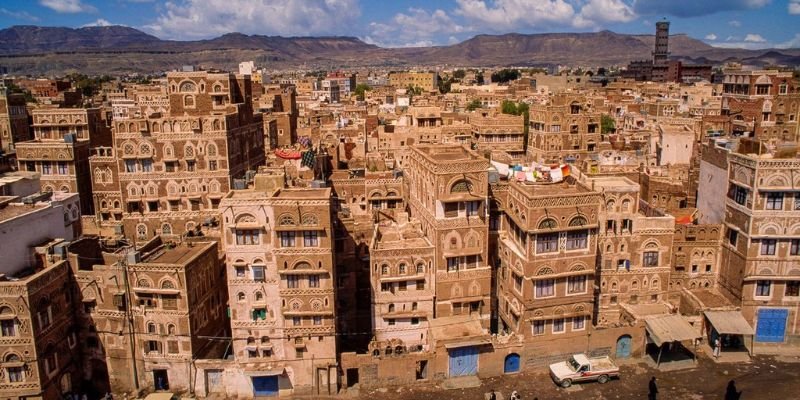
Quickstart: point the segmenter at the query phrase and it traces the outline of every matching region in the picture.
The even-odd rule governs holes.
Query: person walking
[[[648,389],[649,389],[648,394],[648,400],[656,400],[657,398],[658,390],[656,382],[656,377],[652,376],[649,382]]]
[[[734,380],[730,380],[727,386],[725,395],[724,399],[727,400],[739,400],[740,397],[742,392],[741,391],[737,391]]]
[[[497,398],[496,394],[494,389],[492,389],[489,394],[488,399],[489,400],[496,400]]]
[[[714,344],[713,355],[715,359],[718,359],[720,354],[721,348],[721,341],[719,337],[717,337],[714,342]]]

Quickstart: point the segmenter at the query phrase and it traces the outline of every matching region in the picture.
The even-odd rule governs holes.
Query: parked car
[[[593,381],[597,381],[602,384],[608,382],[610,378],[619,376],[619,369],[609,357],[600,357],[590,358],[583,354],[575,354],[566,361],[552,364],[549,367],[551,376],[555,383],[564,388],[570,387],[573,382]]]

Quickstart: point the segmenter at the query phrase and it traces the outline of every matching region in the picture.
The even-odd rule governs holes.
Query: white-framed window
[[[585,328],[585,317],[583,316],[572,317],[572,331],[577,331],[584,330]]]
[[[548,233],[544,234],[538,234],[536,240],[536,253],[550,253],[558,251],[558,233]]]
[[[280,232],[279,234],[281,247],[294,247],[295,245],[295,232],[290,231],[288,232]]]
[[[546,298],[555,296],[555,279],[544,279],[542,280],[537,280],[535,283],[535,298]]]
[[[534,336],[538,336],[546,334],[545,333],[545,321],[541,320],[537,321],[532,321],[531,326],[532,335]]]
[[[318,231],[303,231],[304,245],[304,247],[318,247],[319,243],[318,235]]]
[[[579,276],[573,276],[567,278],[567,294],[581,294],[586,292],[586,286],[587,278],[584,274]]]
[[[774,255],[776,254],[776,250],[777,240],[775,239],[762,239],[761,243],[761,247],[760,254],[763,255]]]
[[[260,265],[253,265],[251,268],[252,276],[253,280],[257,282],[264,282],[265,280],[265,267]]]
[[[756,282],[755,293],[755,297],[770,297],[771,293],[771,289],[772,281],[768,280],[758,280]]]
[[[552,330],[554,334],[560,333],[564,333],[565,331],[565,319],[563,318],[553,319]]]
[[[518,293],[522,293],[523,287],[523,277],[518,275],[514,273],[512,275],[514,283],[514,288]]]
[[[783,210],[783,206],[784,194],[783,192],[767,192],[766,197],[765,210]]]

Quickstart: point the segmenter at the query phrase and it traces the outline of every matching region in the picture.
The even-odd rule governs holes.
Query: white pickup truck
[[[608,382],[610,378],[619,376],[619,369],[608,356],[603,357],[589,358],[584,354],[575,354],[566,361],[552,364],[549,367],[551,376],[555,383],[564,388],[570,387],[573,382],[591,381],[595,380],[602,384]]]

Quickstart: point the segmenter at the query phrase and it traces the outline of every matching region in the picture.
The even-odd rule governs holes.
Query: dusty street
[[[698,400],[705,399],[722,399],[729,380],[734,379],[738,390],[742,391],[741,400],[762,399],[787,400],[800,398],[800,357],[773,357],[758,357],[748,364],[716,364],[706,358],[699,359],[697,368],[683,371],[659,372],[643,364],[629,364],[621,366],[621,378],[602,385],[595,382],[578,384],[567,390],[556,387],[545,371],[526,372],[483,380],[480,387],[452,390],[443,390],[437,386],[423,385],[383,388],[379,390],[363,390],[358,399],[380,400],[403,399],[419,400],[426,399],[436,400],[455,399],[484,399],[485,393],[492,389],[501,393],[503,399],[507,399],[512,390],[519,390],[524,400],[573,399],[646,399],[649,376],[657,376],[660,394],[658,398],[671,400],[686,399]]]

